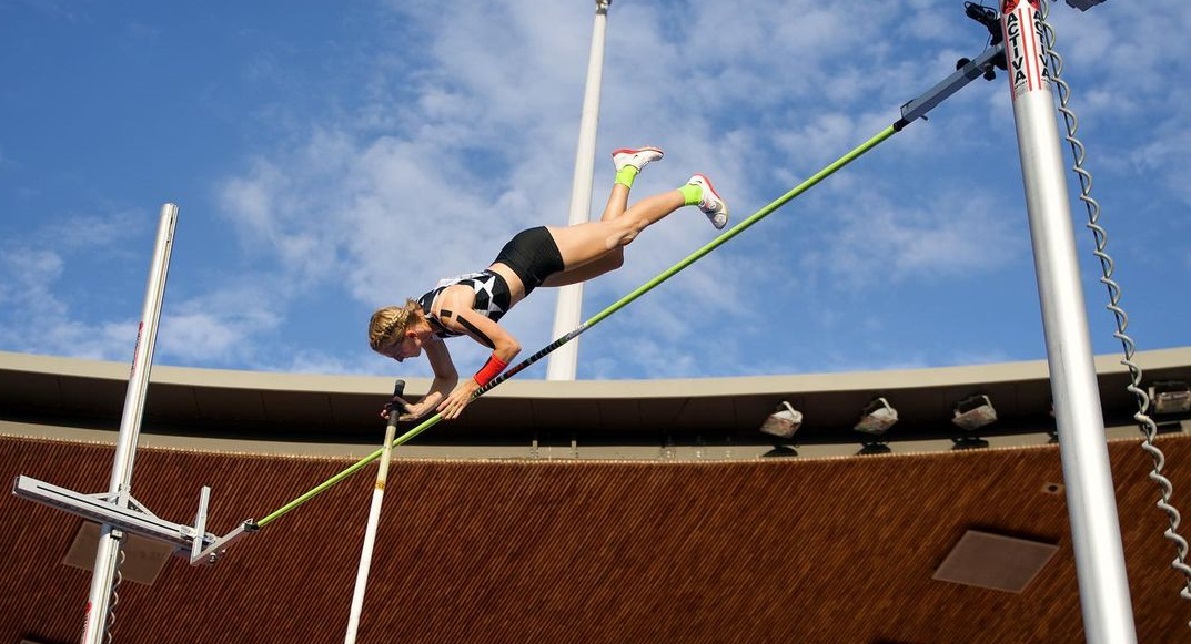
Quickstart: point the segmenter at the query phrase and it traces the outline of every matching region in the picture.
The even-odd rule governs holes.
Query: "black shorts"
[[[565,270],[564,262],[556,243],[546,227],[542,226],[522,231],[512,238],[500,251],[493,263],[501,263],[507,265],[523,283],[526,295],[539,286],[550,276]]]

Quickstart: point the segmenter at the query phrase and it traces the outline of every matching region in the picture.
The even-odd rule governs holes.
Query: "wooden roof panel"
[[[686,642],[829,641],[866,642],[1082,642],[1079,601],[1064,495],[1045,492],[1045,484],[1062,480],[1057,447],[834,459],[699,463],[520,461],[396,461],[391,471],[361,629],[361,642],[485,642],[489,641]],[[371,469],[351,478],[237,544],[215,566],[194,568],[171,560],[153,586],[121,585],[114,635],[119,642],[163,642],[186,632],[187,641],[338,641],[345,627],[372,485]],[[184,522],[193,517],[200,485],[214,486],[210,529],[222,535],[244,519],[263,516],[343,468],[343,460],[274,458],[144,449],[137,455],[134,495],[160,516]],[[13,522],[0,536],[0,546],[9,556],[0,591],[0,642],[30,637],[52,642],[77,640],[91,575],[59,564],[81,520],[29,501],[5,496],[0,511]],[[1131,441],[1110,444],[1139,642],[1181,642],[1191,609],[1178,595],[1182,578],[1168,568],[1174,549],[1162,536],[1166,518],[1153,507],[1159,491],[1147,477],[1150,461]],[[1021,594],[930,580],[935,569],[969,528],[1052,541],[1060,550]],[[105,489],[112,450],[101,446],[0,438],[2,474],[25,474],[82,492]],[[1176,491],[1191,489],[1191,439],[1161,438]]]

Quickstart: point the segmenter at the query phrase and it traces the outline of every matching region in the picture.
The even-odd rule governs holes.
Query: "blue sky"
[[[161,203],[181,206],[156,364],[240,369],[425,376],[426,365],[396,364],[368,351],[365,326],[373,308],[420,295],[440,277],[481,269],[511,234],[531,225],[566,223],[594,2],[471,1],[194,3],[0,0],[0,309],[0,350],[130,361]],[[1045,350],[1009,92],[1003,74],[994,82],[977,81],[889,141],[580,337],[579,378],[646,378],[782,374],[955,365],[1044,358]],[[623,145],[660,144],[668,155],[638,178],[634,196],[672,189],[697,171],[710,175],[740,221],[899,118],[899,109],[986,47],[987,36],[956,1],[905,0],[866,4],[755,0],[712,3],[616,0],[610,10],[593,203],[597,214],[613,178],[608,152]],[[1056,1],[1051,12],[1094,182],[1134,339],[1142,350],[1191,345],[1191,85],[1180,80],[1190,52],[1191,5],[1180,0],[1112,1],[1084,14]],[[697,210],[687,208],[645,232],[628,250],[625,268],[586,285],[585,319],[709,242],[715,232]],[[1072,200],[1094,352],[1119,353],[1084,211]],[[556,295],[543,288],[511,312],[505,324],[530,354],[550,342]],[[479,366],[487,352],[459,338],[450,345],[463,373]],[[546,360],[519,377],[543,378]]]

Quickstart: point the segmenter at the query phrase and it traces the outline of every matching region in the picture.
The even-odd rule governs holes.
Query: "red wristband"
[[[473,377],[474,381],[481,387],[485,386],[503,370],[508,366],[508,363],[502,360],[493,353],[488,359],[480,370]]]

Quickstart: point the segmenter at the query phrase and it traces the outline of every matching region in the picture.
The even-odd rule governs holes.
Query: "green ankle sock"
[[[631,188],[636,177],[639,171],[635,166],[630,165],[626,165],[616,172],[615,179],[615,183],[621,184],[627,187]]]
[[[695,184],[686,184],[677,188],[677,189],[684,197],[685,205],[692,205],[699,204],[702,200],[702,187]]]

